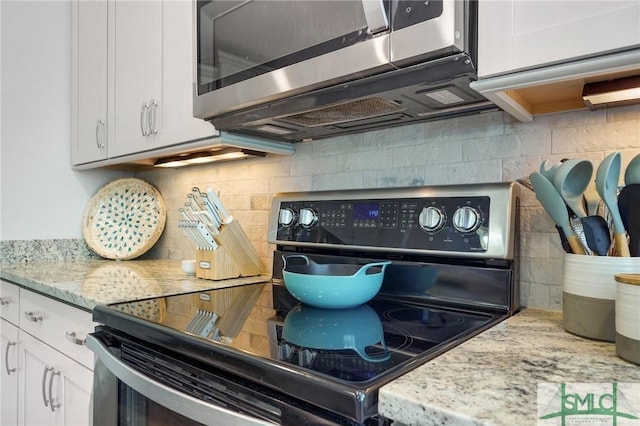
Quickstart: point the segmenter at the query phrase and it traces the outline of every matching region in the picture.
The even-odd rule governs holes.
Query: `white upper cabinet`
[[[114,1],[113,5],[115,12],[114,26],[115,70],[114,83],[115,87],[114,110],[114,137],[109,146],[108,153],[110,157],[124,155],[154,148],[158,134],[162,126],[162,27],[163,3],[159,1]]]
[[[533,115],[581,108],[585,107],[581,98],[582,88],[585,83],[640,74],[640,0],[592,2],[579,2],[568,0],[549,1],[529,0],[480,0],[478,4],[478,71],[479,81],[472,83],[473,88],[522,121],[532,121]]]
[[[76,4],[73,17],[74,27],[73,41],[74,39],[72,78],[75,82],[72,91],[72,130],[72,149],[71,156],[73,164],[79,164],[107,158],[107,126],[108,122],[107,111],[108,82],[107,77],[107,35],[108,31],[107,22],[107,0],[103,1],[81,1]]]
[[[74,2],[73,103],[72,164],[77,168],[135,161],[151,158],[159,152],[166,155],[183,150],[204,147],[206,139],[219,135],[212,125],[192,116],[192,19],[192,3],[184,0],[164,1],[98,0],[89,2],[80,0]]]
[[[484,77],[549,64],[562,62],[640,45],[640,0],[595,2],[520,0],[479,0],[478,61],[478,75]]]

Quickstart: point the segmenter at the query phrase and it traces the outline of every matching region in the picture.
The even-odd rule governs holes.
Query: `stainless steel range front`
[[[391,423],[377,414],[378,388],[514,314],[519,309],[516,261],[516,221],[517,187],[510,183],[276,194],[273,199],[268,240],[275,245],[272,282],[96,307],[93,318],[102,325],[87,341],[97,355],[95,406],[111,407],[95,413],[101,424],[160,424],[157,419],[180,419],[181,424],[350,424],[385,425]],[[380,292],[367,303],[348,309],[323,309],[302,304],[287,291],[282,278],[283,257],[299,253],[319,264],[363,264],[389,259]]]

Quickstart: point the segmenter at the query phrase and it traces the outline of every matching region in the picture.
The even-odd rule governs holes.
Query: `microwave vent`
[[[322,108],[282,117],[279,119],[306,127],[312,127],[323,126],[377,117],[405,110],[405,108],[394,102],[377,97],[370,97]]]

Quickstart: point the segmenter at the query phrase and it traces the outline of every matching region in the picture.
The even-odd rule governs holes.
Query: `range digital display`
[[[365,203],[361,204],[354,204],[354,220],[377,220],[380,215],[380,205],[376,203]]]

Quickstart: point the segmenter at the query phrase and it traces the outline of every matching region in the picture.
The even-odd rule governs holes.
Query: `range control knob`
[[[318,218],[316,212],[311,209],[307,208],[301,208],[299,215],[299,222],[302,226],[306,228],[310,228],[316,225]]]
[[[279,224],[285,227],[290,227],[294,225],[295,223],[296,215],[294,211],[290,208],[284,208],[286,209],[281,209],[279,212],[279,216],[278,220]]]
[[[425,231],[431,232],[435,232],[441,229],[444,225],[446,221],[446,216],[444,212],[440,209],[432,206],[424,207],[418,218],[419,224]]]
[[[473,207],[465,206],[458,209],[454,214],[452,219],[454,227],[459,231],[465,233],[469,233],[474,231],[481,225],[482,219],[481,213]]]

